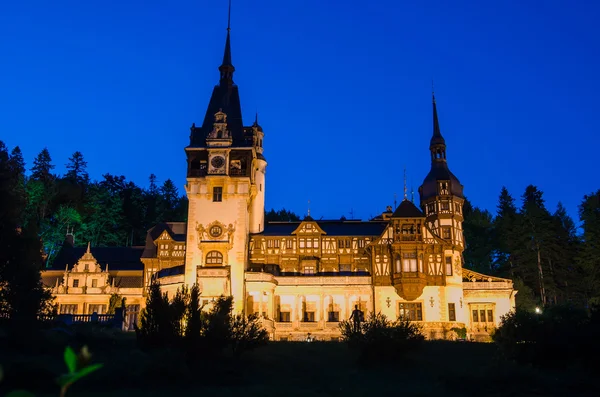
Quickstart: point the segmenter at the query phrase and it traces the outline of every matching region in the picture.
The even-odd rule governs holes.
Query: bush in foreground
[[[136,329],[136,335],[140,346],[144,348],[181,347],[192,357],[198,357],[197,353],[202,352],[213,355],[220,353],[226,348],[230,348],[234,356],[238,357],[244,352],[266,344],[269,339],[268,333],[263,327],[259,318],[253,316],[233,315],[233,297],[221,297],[214,302],[209,311],[203,311],[199,303],[200,292],[197,285],[179,290],[171,301],[161,292],[157,283],[153,283],[150,288],[146,306],[141,315],[140,327]]]
[[[356,329],[354,325],[351,321],[342,321],[339,325],[343,340],[347,342],[348,346],[359,351],[359,361],[364,364],[375,363],[381,363],[395,359],[407,352],[417,349],[425,339],[420,326],[416,323],[405,320],[389,321],[386,316],[380,313],[370,313],[366,320]]]
[[[568,365],[588,365],[592,363],[586,359],[599,351],[599,345],[597,336],[600,329],[597,319],[599,315],[597,309],[593,309],[590,314],[584,309],[568,306],[547,307],[541,314],[518,309],[503,316],[501,324],[493,335],[493,340],[498,346],[504,357],[522,363],[526,363],[544,367],[564,367]]]

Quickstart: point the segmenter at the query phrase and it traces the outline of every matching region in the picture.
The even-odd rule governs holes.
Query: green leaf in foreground
[[[75,373],[77,364],[77,358],[75,353],[74,352],[71,347],[67,346],[64,352],[64,360],[69,370],[69,373]]]

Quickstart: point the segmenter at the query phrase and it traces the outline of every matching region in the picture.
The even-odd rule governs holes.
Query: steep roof
[[[144,247],[91,247],[91,253],[104,270],[107,263],[110,270],[143,270],[144,266],[140,260]],[[86,253],[86,247],[74,247],[66,242],[60,250],[57,256],[50,267],[44,270],[64,270],[68,264],[70,269]]]
[[[156,257],[156,251],[157,247],[153,242],[166,230],[174,241],[182,242],[186,242],[187,226],[187,222],[164,222],[156,225],[148,230],[145,244],[142,256],[143,258]]]
[[[404,199],[394,212],[392,216],[394,218],[420,218],[425,216],[421,210],[417,208],[413,202],[406,199]]]

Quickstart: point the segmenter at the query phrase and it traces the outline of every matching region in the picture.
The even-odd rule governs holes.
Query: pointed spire
[[[430,149],[432,158],[432,162],[446,162],[446,147],[445,140],[441,134],[438,118],[436,101],[434,92],[432,91],[433,120],[433,135],[430,141]]]
[[[436,102],[434,93],[432,92],[433,115],[433,137],[438,138],[443,138],[440,130],[438,118]]]
[[[407,186],[406,169],[406,165],[404,168],[404,200],[407,200]]]
[[[232,64],[231,57],[230,33],[231,9],[231,0],[229,0],[228,17],[227,33],[224,54],[222,64],[219,68],[221,74],[221,78],[220,80],[221,84],[233,84],[233,72],[236,70]]]
[[[90,243],[88,240],[87,251],[86,249],[86,254],[90,254],[91,252],[91,248]]]

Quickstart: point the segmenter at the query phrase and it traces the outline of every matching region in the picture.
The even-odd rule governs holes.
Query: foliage
[[[166,294],[162,294],[158,282],[154,281],[150,285],[146,302],[146,307],[141,311],[140,320],[140,327],[136,329],[136,334],[141,346],[146,347],[151,347],[167,345],[173,342],[173,329],[171,321],[170,305]]]
[[[166,295],[161,294],[158,284],[155,280],[150,287],[146,307],[142,312],[140,326],[136,331],[138,341],[143,348],[182,347],[194,355],[200,351],[209,355],[217,355],[229,346],[233,354],[237,357],[243,353],[265,344],[269,338],[267,331],[263,328],[259,318],[252,316],[246,316],[239,314],[233,314],[233,297],[220,297],[214,301],[209,311],[202,311],[203,306],[199,304],[200,291],[197,285],[193,285],[189,290],[186,288],[178,289],[173,299],[169,301]]]
[[[467,329],[464,327],[460,328],[456,327],[454,327],[450,329],[456,333],[458,339],[466,339],[467,335]]]
[[[557,367],[562,368],[569,365],[588,364],[584,359],[593,351],[599,352],[599,345],[596,332],[599,330],[593,319],[596,314],[591,314],[583,309],[568,305],[556,305],[547,307],[539,313],[518,309],[503,316],[501,324],[493,335],[493,339],[505,357],[521,363],[526,363],[546,367]],[[590,332],[593,328],[594,332]]]
[[[74,383],[84,377],[101,368],[104,364],[90,364],[91,355],[88,350],[87,346],[83,346],[78,355],[76,354],[70,346],[67,346],[64,351],[63,356],[64,362],[67,366],[68,372],[58,377],[57,382],[60,387],[60,397],[64,397],[69,387]],[[25,390],[15,390],[5,395],[8,397],[33,397],[34,394]],[[2,380],[2,369],[0,366],[0,383]]]
[[[406,320],[400,320],[392,321],[388,320],[386,316],[380,313],[369,313],[365,321],[361,323],[357,329],[354,325],[352,321],[346,320],[340,322],[339,326],[343,340],[347,342],[348,346],[359,351],[359,361],[363,364],[382,364],[394,360],[410,351],[418,348],[425,339],[421,328],[417,323]]]
[[[273,208],[268,212],[265,211],[265,222],[278,221],[291,222],[300,221],[300,217],[297,214],[284,208],[276,212]]]
[[[56,380],[61,388],[60,395],[62,397],[66,396],[66,392],[71,385],[78,380],[101,368],[103,364],[90,364],[91,355],[88,350],[84,345],[79,354],[76,355],[69,345],[65,350],[64,355],[64,360],[69,372],[62,375]]]
[[[115,309],[122,307],[123,302],[123,298],[120,294],[116,293],[112,293],[110,297],[108,306],[106,314],[115,314]]]
[[[229,341],[232,351],[235,356],[239,356],[244,352],[249,351],[264,345],[269,341],[269,337],[268,333],[261,323],[259,318],[254,315],[245,316],[241,314],[235,314],[231,320],[231,328]]]

